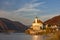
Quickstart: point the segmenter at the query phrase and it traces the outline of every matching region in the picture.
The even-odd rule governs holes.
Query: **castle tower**
[[[41,30],[42,27],[43,29],[43,22],[42,21],[37,18],[39,17],[35,17],[35,19],[32,24],[31,28],[34,30]]]

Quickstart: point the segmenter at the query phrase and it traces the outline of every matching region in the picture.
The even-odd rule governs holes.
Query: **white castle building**
[[[42,21],[38,19],[38,18],[37,16],[32,24],[31,29],[32,27],[32,29],[37,31],[42,29],[43,27],[43,22]]]

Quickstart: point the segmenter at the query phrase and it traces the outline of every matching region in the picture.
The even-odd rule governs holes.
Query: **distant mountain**
[[[15,30],[20,32],[24,32],[28,27],[19,22],[15,21],[12,21],[8,19],[4,18],[0,18],[0,31],[12,30]]]
[[[60,15],[58,16],[56,16],[44,22],[44,24],[55,25],[56,25],[60,26]]]

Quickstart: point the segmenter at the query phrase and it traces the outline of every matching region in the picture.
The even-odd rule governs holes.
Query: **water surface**
[[[23,33],[14,33],[10,34],[0,33],[0,40],[44,40],[45,36],[41,35],[27,35]]]

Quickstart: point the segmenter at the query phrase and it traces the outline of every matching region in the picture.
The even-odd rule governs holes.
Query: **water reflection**
[[[43,40],[43,37],[38,35],[33,35],[32,38],[32,40]]]
[[[43,35],[27,35],[23,33],[18,33],[8,34],[0,33],[0,40],[46,40],[43,38],[47,37]]]

